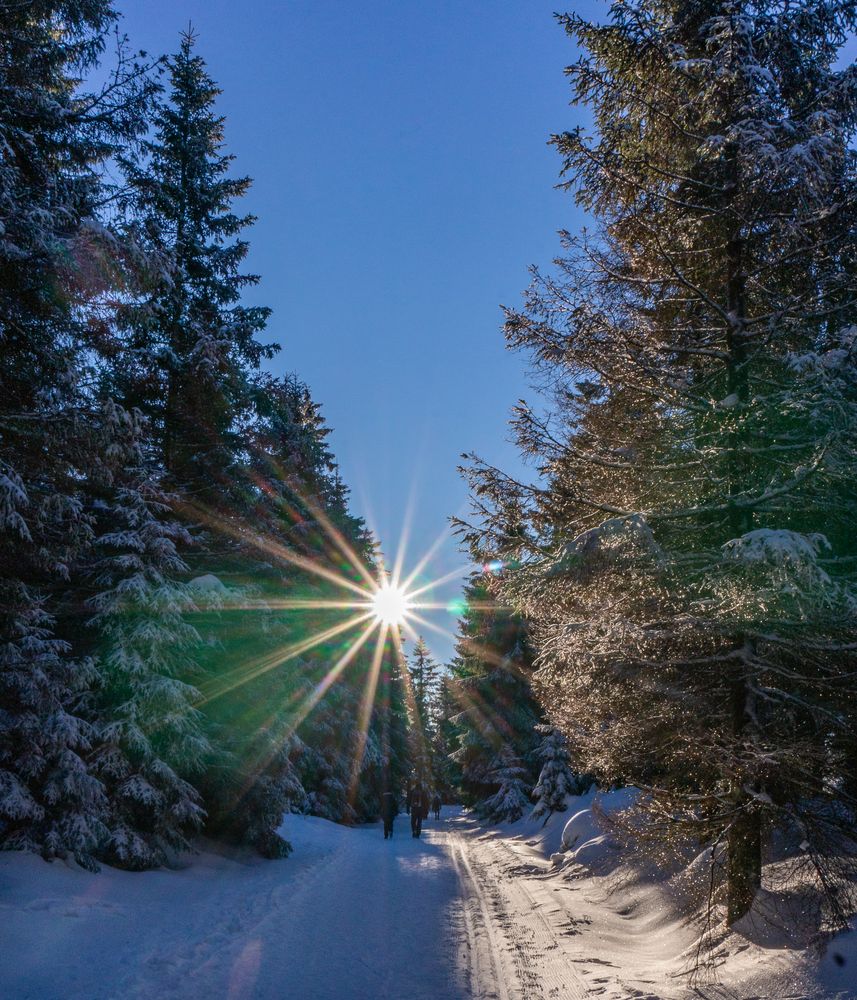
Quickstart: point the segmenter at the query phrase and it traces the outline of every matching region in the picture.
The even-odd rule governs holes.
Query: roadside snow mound
[[[580,799],[580,804],[587,800],[587,804],[572,815],[564,826],[561,843],[561,850],[566,853],[566,859],[590,869],[600,866],[621,847],[609,831],[605,829],[602,818],[618,814],[631,807],[639,797],[639,790],[633,787],[603,792],[592,790]]]

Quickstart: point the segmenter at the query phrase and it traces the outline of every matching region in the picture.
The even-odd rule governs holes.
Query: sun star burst
[[[393,627],[401,625],[406,621],[408,613],[413,607],[408,595],[404,589],[387,581],[377,589],[372,596],[371,601],[372,610],[378,622],[383,625]]]

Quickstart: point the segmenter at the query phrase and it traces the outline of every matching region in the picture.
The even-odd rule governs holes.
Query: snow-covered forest
[[[324,573],[357,575],[330,540],[335,534],[372,568],[376,545],[361,520],[352,516],[317,404],[299,378],[273,378],[260,367],[278,348],[266,340],[267,309],[242,305],[242,290],[258,279],[242,270],[249,218],[239,204],[249,185],[224,148],[224,121],[213,108],[219,92],[189,32],[165,61],[146,59],[121,46],[107,82],[95,93],[77,83],[103,59],[115,19],[107,2],[9,5],[2,10],[2,351],[0,683],[0,839],[5,848],[135,869],[159,866],[200,832],[252,845],[271,858],[289,851],[276,829],[289,809],[346,822],[375,818],[383,780],[402,784],[407,755],[407,721],[394,656],[388,651],[367,734],[358,732],[358,709],[372,652],[359,648],[334,685],[325,678],[354,636],[338,628],[342,613],[325,606],[341,594]],[[312,603],[312,611],[289,609],[297,600]]]
[[[250,186],[219,109],[220,90],[191,27],[165,57],[136,50],[109,0],[0,2],[0,841],[0,905],[21,969],[0,974],[13,997],[275,996],[286,978],[306,997],[335,996],[324,975],[353,976],[351,997],[413,996],[675,998],[705,977],[732,976],[733,995],[857,996],[853,918],[857,908],[857,153],[857,68],[841,56],[857,29],[857,0],[618,0],[594,20],[572,13],[557,17],[575,53],[565,77],[588,123],[553,135],[562,189],[588,216],[585,230],[561,232],[557,259],[534,268],[521,305],[505,310],[505,339],[532,379],[532,397],[513,406],[511,426],[527,477],[465,455],[470,512],[451,519],[470,564],[452,661],[442,664],[407,615],[421,604],[389,581],[380,541],[354,511],[318,401],[299,375],[274,375],[276,318],[246,295],[260,281],[246,266],[254,217],[241,207]],[[160,922],[171,892],[184,892],[202,917],[184,931],[175,914],[137,974],[126,937],[116,937],[111,981],[86,979],[112,915],[135,899],[137,927]],[[408,921],[400,898],[428,879],[432,935],[377,950]],[[64,905],[87,919],[85,936],[38,947]],[[425,804],[426,837],[400,846],[407,796]],[[340,944],[312,945],[298,921],[334,923]],[[105,912],[95,911],[77,879],[102,880]],[[361,933],[374,949],[369,978],[353,966]],[[292,948],[271,967],[259,956],[283,936]],[[377,905],[365,924],[348,924],[370,893]],[[73,984],[56,986],[53,968],[72,964]],[[600,943],[573,951],[590,924]],[[779,978],[758,978],[775,950]],[[395,846],[375,843],[382,816]],[[784,994],[797,965],[802,993]]]

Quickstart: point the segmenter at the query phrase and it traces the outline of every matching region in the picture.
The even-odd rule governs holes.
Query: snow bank
[[[581,795],[569,796],[567,800],[568,804],[565,810],[552,813],[546,817],[534,817],[531,812],[523,818],[510,825],[497,828],[497,833],[508,839],[513,839],[531,849],[529,852],[533,858],[544,859],[562,851],[562,837],[564,829],[570,817],[589,806],[595,793],[595,787]]]
[[[580,795],[569,797],[567,809],[550,814],[547,819],[529,816],[508,826],[496,827],[496,834],[517,845],[517,854],[527,856],[534,862],[550,861],[553,867],[561,868],[572,861],[589,869],[605,870],[621,861],[621,846],[611,832],[606,821],[632,806],[639,796],[639,790],[631,788],[601,791],[593,785],[588,791]]]
[[[200,593],[223,595],[227,594],[227,588],[219,578],[213,574],[206,574],[195,577],[189,581],[188,587],[194,591]]]
[[[624,849],[610,830],[609,820],[636,803],[640,790],[626,788],[607,792],[591,791],[570,801],[567,812],[553,814],[545,825],[531,819],[494,830],[489,841],[502,841],[516,860],[505,872],[523,883],[540,912],[532,922],[533,934],[546,919],[561,931],[553,947],[563,952],[603,1000],[707,997],[754,998],[792,997],[807,1000],[857,1000],[857,921],[853,931],[835,938],[820,966],[814,949],[783,934],[780,925],[784,902],[772,893],[760,892],[759,913],[728,931],[718,917],[710,953],[707,949],[703,913],[708,881],[709,851],[667,863],[664,857],[648,857],[644,844],[639,851]],[[712,964],[701,971],[700,989],[696,991],[687,977],[696,965],[709,957]],[[529,916],[520,912],[517,917],[524,926]],[[720,985],[708,984],[712,974]]]
[[[578,809],[564,825],[559,851],[564,853],[565,859],[591,869],[601,866],[621,848],[604,820],[628,810],[638,800],[639,792],[635,787],[602,792],[592,789],[587,795],[578,797]]]

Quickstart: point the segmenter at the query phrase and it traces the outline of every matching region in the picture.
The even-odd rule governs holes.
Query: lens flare
[[[404,623],[412,606],[407,594],[403,589],[387,582],[374,593],[371,600],[372,609],[378,622],[386,626],[397,626]]]

